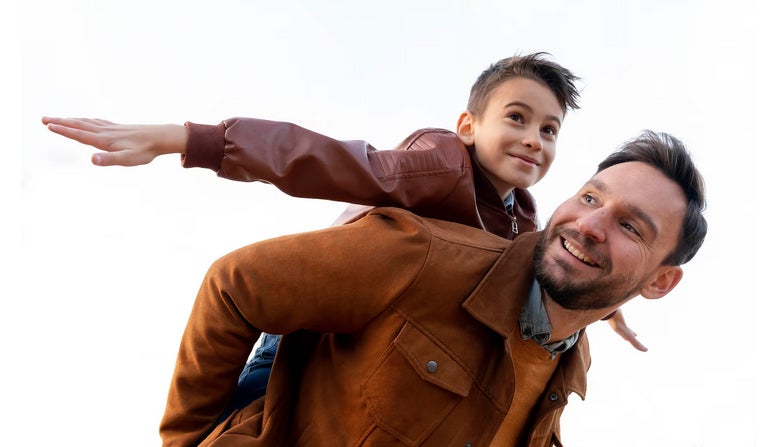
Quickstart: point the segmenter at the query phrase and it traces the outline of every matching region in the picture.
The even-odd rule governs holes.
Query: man
[[[183,337],[161,431],[166,446],[308,445],[321,446],[366,445],[508,445],[544,446],[559,442],[559,417],[571,391],[584,395],[590,358],[584,328],[638,295],[652,299],[666,295],[682,278],[681,266],[695,255],[706,233],[702,179],[681,143],[671,136],[647,132],[607,158],[578,193],[557,208],[543,233],[525,233],[511,242],[482,231],[454,223],[421,218],[403,210],[381,207],[355,223],[322,231],[264,241],[236,251],[214,263],[203,282]],[[260,332],[284,333],[266,395],[214,426],[236,385],[237,376]]]

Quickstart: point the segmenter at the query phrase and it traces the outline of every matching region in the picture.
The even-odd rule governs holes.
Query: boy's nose
[[[534,151],[541,151],[543,147],[539,133],[540,132],[528,131],[527,132],[523,139],[523,144],[527,147]]]

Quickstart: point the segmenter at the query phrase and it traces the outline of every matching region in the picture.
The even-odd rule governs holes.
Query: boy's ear
[[[457,133],[458,135],[465,145],[470,146],[474,144],[473,125],[474,120],[472,115],[469,111],[464,111],[459,117],[457,123]]]
[[[680,281],[683,275],[683,271],[681,267],[677,266],[661,266],[651,279],[640,291],[640,295],[648,299],[655,299],[660,298],[669,293]]]

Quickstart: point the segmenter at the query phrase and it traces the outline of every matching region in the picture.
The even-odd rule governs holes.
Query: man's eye
[[[629,232],[633,234],[638,236],[639,234],[637,230],[632,224],[625,222],[621,224],[624,229]]]
[[[582,200],[586,203],[590,204],[594,203],[594,198],[589,194],[585,194],[582,196]]]

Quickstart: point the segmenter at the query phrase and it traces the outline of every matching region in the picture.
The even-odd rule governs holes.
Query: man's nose
[[[599,208],[589,212],[586,214],[578,218],[576,222],[580,233],[586,237],[601,242],[606,239],[605,224],[607,218],[605,210]]]

